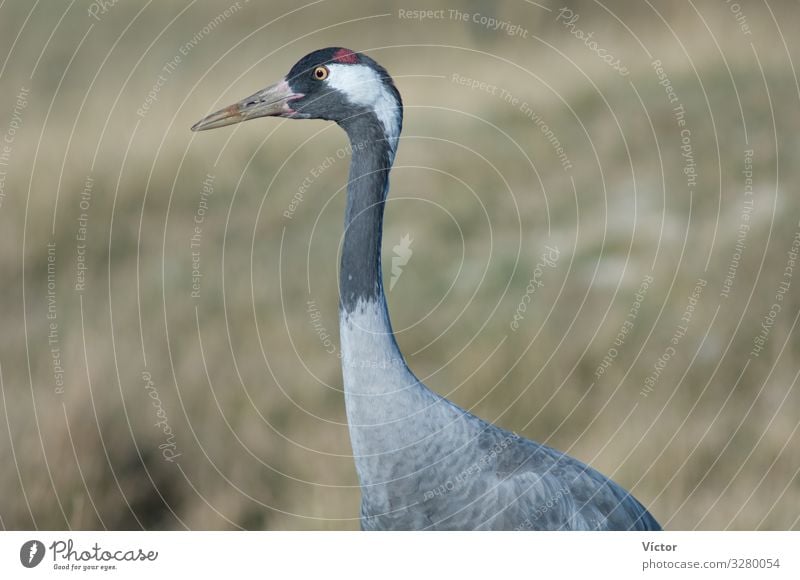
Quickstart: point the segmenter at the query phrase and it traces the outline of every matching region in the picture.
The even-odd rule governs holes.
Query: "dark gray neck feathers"
[[[340,273],[340,308],[347,312],[353,312],[359,300],[376,302],[383,295],[381,265],[381,245],[384,205],[388,189],[388,179],[394,156],[395,143],[388,142],[382,125],[374,113],[366,112],[339,123],[347,133],[350,140],[352,155],[347,192],[344,239]]]

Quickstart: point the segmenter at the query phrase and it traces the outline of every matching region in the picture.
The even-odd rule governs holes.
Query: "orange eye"
[[[313,75],[315,79],[320,80],[324,80],[328,77],[329,73],[329,69],[324,66],[319,66],[314,69]]]

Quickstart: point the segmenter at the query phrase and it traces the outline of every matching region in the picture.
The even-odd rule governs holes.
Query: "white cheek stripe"
[[[386,89],[379,74],[368,66],[352,64],[328,64],[329,75],[326,81],[328,85],[344,94],[351,103],[372,109],[382,124],[392,149],[396,149],[399,132],[399,118],[398,103],[391,93]]]

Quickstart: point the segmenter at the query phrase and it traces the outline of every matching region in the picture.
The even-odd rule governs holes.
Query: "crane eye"
[[[324,66],[319,66],[314,69],[313,75],[315,79],[320,80],[324,80],[328,77],[329,73],[329,69]]]

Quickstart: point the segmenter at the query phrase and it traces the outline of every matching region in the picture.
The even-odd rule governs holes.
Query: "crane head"
[[[356,119],[373,116],[379,121],[387,139],[397,139],[402,121],[402,103],[399,93],[387,71],[368,56],[344,48],[332,47],[315,51],[300,59],[283,79],[246,98],[207,116],[192,127],[193,132],[225,126],[254,118],[271,116],[298,119],[321,119],[334,121],[345,127]]]

